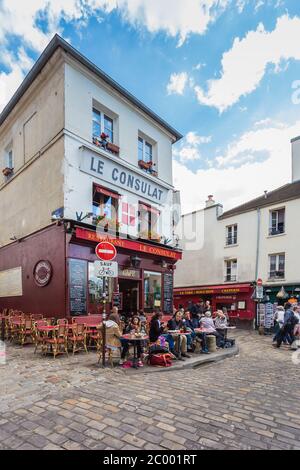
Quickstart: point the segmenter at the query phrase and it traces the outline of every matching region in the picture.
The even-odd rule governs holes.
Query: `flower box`
[[[6,169],[5,167],[2,171],[3,175],[7,177],[8,176],[10,176],[13,172],[13,168],[6,167]]]
[[[107,142],[106,149],[111,152],[115,154],[119,155],[120,149],[117,145],[110,142]]]
[[[151,162],[146,162],[143,160],[139,160],[138,163],[139,167],[143,169],[148,170],[152,167],[153,163]]]

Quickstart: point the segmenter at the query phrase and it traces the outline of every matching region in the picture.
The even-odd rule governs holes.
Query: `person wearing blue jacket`
[[[291,344],[292,344],[294,340],[294,328],[296,324],[297,324],[299,320],[298,319],[294,314],[294,313],[291,308],[291,303],[287,302],[284,307],[285,308],[284,321],[283,325],[280,330],[277,336],[277,341],[275,347],[280,348],[282,342],[285,337],[289,338],[290,345]]]

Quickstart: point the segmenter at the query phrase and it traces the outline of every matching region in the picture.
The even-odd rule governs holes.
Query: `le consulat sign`
[[[159,204],[165,203],[167,197],[168,191],[165,187],[152,181],[152,179],[143,176],[131,169],[129,169],[123,165],[103,155],[99,155],[86,147],[81,147],[80,170],[98,178],[101,180],[130,192]]]

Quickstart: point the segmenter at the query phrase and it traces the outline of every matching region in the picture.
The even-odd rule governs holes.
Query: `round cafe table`
[[[120,338],[133,343],[134,351],[132,365],[132,367],[137,369],[138,367],[137,347],[138,340],[139,341],[147,341],[149,340],[149,336],[145,335],[141,336],[137,336],[129,334],[125,334],[121,336],[122,337]]]

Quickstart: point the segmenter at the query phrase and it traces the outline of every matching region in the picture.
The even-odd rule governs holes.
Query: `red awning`
[[[97,193],[103,194],[103,195],[117,199],[120,199],[122,196],[116,192],[105,188],[99,185],[94,183],[93,187],[94,189],[94,194]]]
[[[185,295],[191,295],[226,294],[233,294],[241,292],[248,292],[253,288],[249,282],[244,284],[230,284],[216,285],[208,286],[186,287],[178,287],[174,288],[174,294]]]
[[[139,203],[139,208],[144,210],[148,212],[150,212],[158,216],[160,215],[160,211],[157,209],[149,205],[143,204],[144,203]]]

